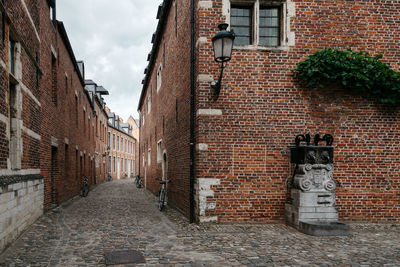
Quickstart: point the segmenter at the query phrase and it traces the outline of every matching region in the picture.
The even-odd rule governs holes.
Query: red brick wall
[[[18,94],[22,95],[21,114],[21,118],[24,127],[36,133],[40,134],[40,107],[25,91],[21,86],[27,87],[34,97],[39,98],[40,94],[37,84],[36,67],[34,62],[36,55],[39,55],[39,48],[40,44],[34,31],[39,29],[39,18],[38,14],[39,8],[32,2],[37,2],[32,0],[27,6],[26,10],[20,2],[17,3],[5,2],[6,16],[4,28],[5,32],[3,34],[3,26],[1,21],[0,40],[0,54],[2,63],[4,63],[7,70],[0,66],[0,113],[6,117],[9,117],[9,96],[8,51],[8,43],[10,38],[19,43],[21,47],[21,52],[20,56],[22,72],[22,77],[16,77],[18,79]],[[39,146],[39,141],[22,131],[21,133],[23,149],[24,154],[21,160],[21,169],[39,169],[40,165],[38,160],[39,156],[38,150]],[[10,158],[8,130],[4,122],[0,122],[1,126],[0,149],[0,169],[7,169],[7,159]],[[27,11],[31,14],[33,25],[28,16]]]
[[[188,216],[189,212],[189,178],[190,174],[189,135],[190,104],[189,100],[190,94],[190,26],[190,1],[176,0],[177,8],[172,4],[167,21],[165,23],[165,31],[158,51],[156,55],[156,64],[149,69],[151,78],[146,89],[143,105],[139,107],[141,114],[145,113],[145,123],[141,125],[138,157],[140,161],[140,174],[148,189],[155,194],[160,188],[160,183],[154,179],[162,176],[162,164],[157,162],[157,142],[162,139],[162,151],[166,151],[168,164],[167,171],[167,177],[170,181],[167,191],[168,203]],[[156,76],[160,62],[163,66],[161,89],[157,93]],[[147,113],[147,98],[151,94],[151,114]],[[149,148],[151,148],[151,164],[147,165]],[[143,168],[143,153],[145,154],[146,166]],[[177,12],[177,24],[175,24],[175,12]]]
[[[50,20],[49,8],[46,1],[41,1],[41,33],[42,39],[40,63],[44,73],[41,79],[41,108],[42,112],[41,135],[41,170],[45,184],[45,209],[50,208],[52,188],[56,190],[56,198],[55,202],[60,203],[72,197],[78,193],[83,181],[82,176],[88,176],[90,185],[94,183],[94,154],[95,144],[94,127],[95,121],[90,103],[65,44],[59,33],[59,29],[56,30]],[[54,105],[52,97],[51,56],[52,58],[51,45],[57,54],[56,66],[57,82],[56,92],[57,96],[57,105]],[[52,136],[58,140],[57,155],[57,166],[53,182],[51,178],[51,164]],[[78,108],[76,109],[75,99],[78,95]],[[78,124],[76,124],[76,112],[78,117]],[[82,116],[85,108],[85,118]],[[67,87],[65,80],[67,74]],[[68,142],[68,150],[65,149]],[[70,165],[65,166],[66,162]]]
[[[216,209],[206,211],[206,216],[217,216],[220,222],[238,221],[269,222],[283,220],[286,193],[285,181],[291,175],[293,166],[289,162],[289,146],[294,144],[294,137],[298,134],[331,133],[335,138],[335,177],[341,185],[337,190],[337,203],[340,220],[400,221],[400,172],[399,107],[381,105],[372,99],[352,96],[340,89],[328,89],[319,92],[305,88],[294,80],[291,70],[298,62],[315,51],[325,48],[365,50],[373,54],[383,53],[383,61],[391,64],[393,69],[399,70],[400,63],[399,34],[397,22],[400,18],[400,3],[396,1],[296,1],[296,15],[290,23],[295,36],[295,44],[286,51],[256,50],[243,50],[235,49],[225,73],[220,98],[216,101],[212,101],[209,82],[199,82],[197,91],[198,109],[220,109],[223,116],[197,116],[197,142],[208,144],[208,151],[198,151],[196,158],[196,178],[220,178],[220,185],[211,186],[215,196],[208,197],[207,203],[216,203]],[[199,37],[207,37],[208,42],[198,47],[198,74],[209,74],[217,77],[217,65],[213,61],[211,38],[217,31],[216,26],[225,20],[221,10],[222,0],[213,1],[213,9],[200,9],[198,23]]]

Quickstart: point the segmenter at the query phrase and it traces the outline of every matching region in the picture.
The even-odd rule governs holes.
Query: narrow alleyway
[[[400,266],[400,225],[351,224],[351,235],[347,237],[313,237],[304,235],[284,225],[212,225],[206,226],[188,225],[181,215],[170,209],[161,214],[156,208],[155,199],[143,189],[136,189],[132,180],[120,180],[99,185],[85,198],[75,199],[56,210],[47,213],[33,225],[10,247],[0,257],[0,266],[105,266],[105,252],[125,250],[137,250],[143,254],[147,265],[155,265],[166,264],[186,266]]]

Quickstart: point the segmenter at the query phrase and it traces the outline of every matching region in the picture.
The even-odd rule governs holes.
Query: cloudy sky
[[[147,64],[147,56],[151,49],[151,37],[156,29],[156,13],[161,0],[57,0],[57,19],[63,21],[75,54],[76,58],[85,62],[85,73],[86,79],[93,79],[98,85],[102,85],[110,92],[110,96],[105,96],[105,100],[108,106],[125,120],[131,115],[137,116],[137,106],[142,87],[141,82],[144,76],[143,71]]]

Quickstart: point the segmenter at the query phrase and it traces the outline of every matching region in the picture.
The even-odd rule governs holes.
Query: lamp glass
[[[233,39],[225,37],[226,38],[223,38],[224,45],[223,46],[223,57],[228,59],[229,61],[231,58],[232,51],[233,45]]]

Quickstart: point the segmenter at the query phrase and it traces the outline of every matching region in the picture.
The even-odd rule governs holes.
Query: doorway
[[[162,161],[162,180],[167,180],[168,164],[167,158],[167,154],[164,150]]]
[[[57,147],[52,146],[51,149],[51,169],[50,173],[51,187],[51,203],[52,207],[54,207],[58,205],[58,194],[56,186],[56,177],[58,172]]]

